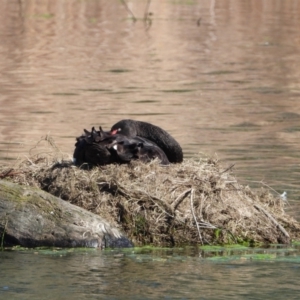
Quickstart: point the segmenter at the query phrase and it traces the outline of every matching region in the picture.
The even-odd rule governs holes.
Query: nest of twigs
[[[290,243],[292,239],[300,237],[300,225],[284,211],[285,202],[279,197],[273,196],[268,189],[253,191],[249,187],[239,184],[232,174],[232,168],[223,168],[216,159],[197,159],[185,160],[180,164],[174,164],[167,166],[162,166],[156,161],[146,164],[136,161],[122,165],[109,165],[88,169],[75,167],[70,160],[59,160],[59,153],[55,147],[53,153],[33,154],[13,168],[2,170],[0,177],[12,180],[17,183],[38,187],[73,204],[84,208],[103,217],[116,226],[122,229],[136,245],[150,244],[155,245],[210,244],[248,243],[252,245],[259,243]]]

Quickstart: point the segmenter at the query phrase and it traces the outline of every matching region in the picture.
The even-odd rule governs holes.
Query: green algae
[[[243,250],[252,249],[248,246],[246,246],[238,244],[231,244],[233,245],[219,246],[212,246],[208,245],[200,246],[199,248],[204,251],[216,251],[233,250]]]
[[[5,248],[4,251],[18,251],[36,255],[55,256],[60,257],[75,254],[90,254],[112,256],[116,259],[129,259],[139,263],[142,263],[150,261],[155,262],[167,262],[171,263],[182,262],[189,262],[195,259],[200,259],[204,262],[225,263],[278,262],[285,262],[300,263],[300,247],[291,245],[287,246],[277,245],[273,245],[267,248],[255,248],[238,245],[222,246],[180,247],[171,248],[169,247],[153,247],[149,246],[130,248],[109,248],[102,251],[98,249],[90,248],[71,248],[49,247],[45,247],[29,248],[17,246],[9,248]]]
[[[139,263],[143,263],[148,261],[157,262],[168,262],[172,263],[181,262],[188,262],[195,259],[200,259],[204,262],[225,263],[229,262],[233,263],[269,262],[300,262],[300,248],[292,245],[287,246],[279,245],[273,245],[267,248],[262,247],[258,248],[249,247],[238,245],[231,245],[229,246],[207,246],[195,247],[191,246],[185,247],[173,248],[163,247],[165,248],[155,247],[137,247],[129,249],[109,249],[104,251],[104,255],[112,255],[117,258],[124,257]]]
[[[9,247],[5,247],[4,250],[7,251],[15,251],[31,253],[36,254],[56,256],[64,256],[73,253],[87,253],[100,251],[98,249],[94,248],[88,248],[84,247],[72,248],[51,247],[37,247],[33,248],[23,247],[18,245],[18,246]]]

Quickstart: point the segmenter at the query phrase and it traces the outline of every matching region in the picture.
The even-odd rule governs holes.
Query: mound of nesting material
[[[293,239],[300,237],[300,225],[284,212],[284,203],[279,197],[275,197],[267,190],[263,189],[257,192],[238,183],[234,176],[230,174],[230,167],[226,171],[215,159],[191,160],[186,160],[182,163],[163,167],[156,161],[146,164],[135,162],[125,165],[110,165],[84,170],[74,166],[69,162],[58,162],[48,156],[35,156],[21,163],[17,168],[2,172],[2,176],[21,184],[36,186],[52,194],[81,207],[100,215],[116,226],[123,229],[129,238],[137,245],[151,244],[155,245],[208,244],[222,244],[247,242],[253,245],[257,243],[289,243]]]

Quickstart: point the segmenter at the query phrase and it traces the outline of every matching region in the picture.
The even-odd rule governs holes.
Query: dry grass
[[[66,160],[52,141],[48,136],[47,141],[51,146],[49,151],[39,152],[20,162],[10,169],[2,169],[1,178],[8,178],[20,184],[35,186],[74,204],[100,215],[126,232],[129,238],[137,245],[151,244],[156,245],[173,245],[202,243],[217,244],[240,243],[247,242],[251,244],[262,243],[287,243],[300,236],[300,225],[283,211],[285,202],[278,197],[273,196],[268,189],[263,188],[259,191],[253,191],[249,187],[239,184],[232,174],[232,168],[223,168],[216,159],[204,159],[186,160],[182,163],[163,167],[156,161],[146,164],[138,162],[133,162],[127,165],[109,165],[85,170],[73,166],[70,160]]]

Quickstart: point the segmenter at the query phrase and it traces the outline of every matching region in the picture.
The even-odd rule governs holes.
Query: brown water
[[[72,157],[75,139],[83,129],[101,125],[105,130],[120,119],[129,118],[151,122],[169,131],[181,143],[186,158],[217,153],[225,166],[235,162],[235,172],[241,182],[257,187],[262,180],[280,193],[287,190],[289,203],[287,210],[300,220],[299,162],[300,112],[300,2],[296,0],[275,1],[237,0],[153,0],[150,5],[151,21],[145,24],[142,20],[147,1],[128,0],[128,4],[139,21],[133,22],[120,0],[0,0],[0,164],[7,164],[17,157],[26,155],[42,136],[50,134],[61,149]],[[299,253],[296,262],[246,262],[215,264],[196,258],[180,257],[172,263],[166,262],[163,255],[145,262],[131,259],[80,255],[49,258],[32,255],[0,252],[1,276],[0,294],[11,299],[52,299],[56,290],[57,299],[111,298],[157,299],[164,296],[169,299],[199,299],[199,294],[204,299],[294,299],[299,290],[295,278],[299,278]]]
[[[2,8],[0,18],[0,159],[3,164],[19,156],[27,155],[30,148],[44,135],[51,134],[62,151],[72,155],[75,137],[81,134],[83,128],[101,125],[106,129],[122,118],[132,118],[150,122],[165,128],[181,143],[186,157],[193,157],[200,152],[209,155],[215,154],[227,164],[234,162],[240,179],[254,186],[262,180],[279,192],[287,191],[291,202],[300,199],[298,180],[299,176],[300,98],[300,35],[300,4],[296,1],[202,1],[151,1],[151,27],[139,19],[133,22],[122,4],[117,1],[92,0],[86,1],[64,1],[52,0],[36,1],[0,0]],[[128,3],[136,17],[142,18],[147,1],[135,1]]]
[[[272,250],[233,250],[225,251],[226,256],[221,252],[213,255],[194,249],[129,250],[121,252],[117,251],[75,250],[44,251],[0,252],[1,267],[0,272],[0,298],[9,300],[26,299],[55,299],[59,300],[70,299],[205,299],[257,300],[266,299],[279,300],[284,299],[295,300],[299,299],[299,249],[290,249]]]
[[[0,13],[0,161],[4,164],[17,157],[26,155],[41,137],[50,134],[55,140],[60,149],[72,156],[75,138],[86,128],[102,125],[107,130],[120,119],[129,118],[151,122],[169,131],[181,143],[186,158],[195,157],[199,152],[208,155],[216,154],[227,165],[235,162],[235,171],[242,181],[256,187],[261,180],[279,192],[287,191],[290,203],[296,210],[295,216],[300,217],[300,211],[295,205],[300,198],[299,184],[300,90],[300,17],[300,4],[298,0],[276,1],[243,1],[185,0],[163,1],[153,0],[150,6],[151,24],[142,22],[147,1],[131,1],[127,3],[139,21],[133,22],[121,1],[89,0],[85,1],[71,0],[66,1],[52,0],[0,0],[2,9]]]

